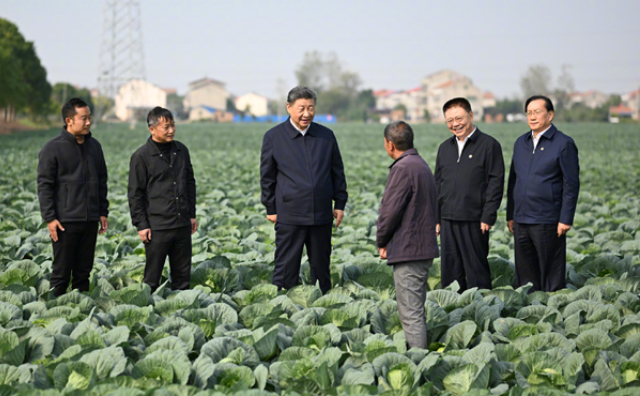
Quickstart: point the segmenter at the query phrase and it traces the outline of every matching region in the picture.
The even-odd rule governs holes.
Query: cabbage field
[[[350,198],[344,223],[333,233],[332,290],[325,297],[310,281],[309,265],[304,263],[300,286],[283,293],[270,284],[274,253],[274,231],[259,200],[259,159],[262,136],[269,125],[178,124],[177,138],[190,148],[197,181],[199,231],[193,236],[192,290],[174,292],[163,286],[153,294],[143,283],[144,249],[130,220],[126,192],[130,154],[146,140],[148,134],[142,126],[102,125],[93,132],[103,145],[109,170],[110,227],[106,234],[99,236],[90,293],[74,291],[55,299],[49,291],[52,251],[49,235],[39,213],[36,191],[37,154],[46,141],[60,132],[56,129],[0,137],[0,395],[305,395],[563,395],[567,394],[640,395],[640,129],[639,125],[575,124],[558,126],[575,139],[580,151],[582,185],[574,229],[568,235],[568,289],[553,293],[527,293],[527,286],[514,291],[513,241],[506,228],[504,201],[497,224],[491,233],[491,267],[494,290],[441,290],[438,261],[431,269],[427,304],[429,350],[407,350],[398,314],[391,268],[377,258],[375,241],[377,211],[391,161],[383,150],[382,125],[333,125],[344,159]],[[433,168],[438,144],[451,135],[443,125],[416,125],[416,148]],[[503,144],[507,170],[514,140],[527,129],[524,123],[480,126]]]

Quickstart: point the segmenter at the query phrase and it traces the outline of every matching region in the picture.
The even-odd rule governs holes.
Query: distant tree
[[[302,62],[298,67],[295,72],[298,84],[300,85],[309,87],[317,91],[321,91],[325,88],[326,72],[325,62],[321,53],[317,51],[305,52]]]
[[[423,117],[426,122],[431,122],[431,119],[430,114],[428,109],[424,109],[423,113]]]
[[[49,108],[49,99],[51,92],[51,86],[48,82],[46,70],[42,66],[35,50],[33,43],[25,40],[16,25],[0,17],[0,108],[7,108],[10,114],[21,111],[27,114],[33,119],[45,115]]]
[[[184,96],[181,96],[175,93],[167,94],[167,107],[177,118],[182,120],[188,118],[188,114],[186,112],[184,108]]]
[[[400,103],[401,104],[397,104],[394,108],[394,110],[401,110],[403,113],[405,117],[406,117],[408,110],[406,106],[404,104]]]
[[[513,114],[520,113],[524,112],[524,102],[519,99],[513,99],[505,98],[500,100],[496,101],[495,109],[497,110],[497,113],[505,115],[509,114]]]
[[[554,105],[556,116],[558,121],[564,121],[566,112],[570,106],[571,95],[575,90],[575,85],[574,80],[570,72],[570,66],[565,64],[566,65],[562,65],[561,72],[558,78],[556,87],[553,91],[553,95],[555,99],[555,103]]]
[[[230,112],[237,112],[237,110],[235,104],[235,99],[231,97],[228,97],[226,101],[226,110]]]
[[[95,108],[91,92],[85,88],[78,88],[68,83],[61,82],[54,84],[51,95],[51,99],[54,103],[54,108],[56,115],[61,110],[62,105],[72,98],[76,97],[85,101],[88,105],[92,113],[95,113]]]
[[[520,83],[521,89],[525,98],[538,94],[545,95],[550,95],[552,91],[552,77],[550,69],[547,66],[539,64],[530,66],[521,79]]]

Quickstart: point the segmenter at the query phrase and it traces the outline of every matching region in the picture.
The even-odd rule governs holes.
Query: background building
[[[268,98],[262,96],[255,93],[248,93],[235,98],[235,106],[237,111],[242,112],[246,115],[258,117],[266,116],[268,113]]]
[[[189,84],[189,90],[184,99],[184,109],[191,115],[191,110],[203,106],[220,111],[226,111],[227,105],[227,100],[230,96],[229,92],[225,89],[225,84],[219,81],[208,78],[207,77],[194,81]],[[191,116],[189,119],[192,120]]]
[[[115,99],[115,113],[118,119],[122,121],[133,121],[146,118],[147,113],[153,108],[157,106],[166,107],[167,94],[165,90],[141,79],[134,79],[122,85],[119,89]]]

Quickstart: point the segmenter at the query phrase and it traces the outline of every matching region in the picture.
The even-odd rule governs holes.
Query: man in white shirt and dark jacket
[[[464,98],[454,98],[444,104],[443,109],[447,126],[454,136],[443,142],[439,147],[436,164],[435,175],[438,197],[438,206],[436,232],[440,235],[442,256],[441,261],[441,284],[443,288],[457,280],[461,292],[469,288],[490,289],[492,285],[490,269],[487,258],[489,251],[489,231],[495,223],[503,195],[504,181],[504,164],[501,146],[497,140],[490,136],[481,132],[473,123],[473,114],[469,101]]]
[[[428,275],[434,258],[439,255],[435,230],[436,198],[435,180],[430,168],[413,146],[414,135],[410,125],[402,121],[397,121],[388,125],[384,131],[385,148],[389,156],[395,160],[390,167],[390,171],[379,211],[376,240],[381,259],[387,259],[389,265],[393,265],[394,281],[399,315],[409,348],[427,348],[427,333],[425,305]]]
[[[38,195],[42,217],[47,224],[53,243],[53,260],[50,284],[56,297],[65,293],[72,277],[72,288],[84,292],[89,290],[89,278],[93,265],[97,234],[106,232],[108,227],[107,170],[101,145],[90,133],[91,113],[87,103],[78,98],[72,98],[62,107],[62,118],[65,123],[60,134],[45,144],[40,153],[37,174]]]
[[[311,280],[314,285],[318,282],[323,295],[331,288],[330,267],[332,225],[335,217],[337,228],[342,221],[348,196],[343,164],[336,138],[330,129],[313,122],[317,95],[314,91],[306,87],[295,87],[288,93],[287,106],[290,118],[268,131],[264,136],[261,154],[260,179],[262,193],[261,200],[267,210],[267,219],[275,224],[276,238],[275,265],[272,283],[282,289],[290,289],[298,284],[303,247],[306,247],[311,269]]]
[[[577,205],[580,186],[578,149],[573,139],[560,131],[553,125],[554,109],[551,101],[547,96],[536,95],[527,99],[525,106],[527,120],[531,130],[518,138],[515,143],[509,178],[507,212],[508,227],[514,235],[516,278],[516,288],[531,282],[533,286],[528,292],[541,291],[552,292],[566,288],[566,233],[571,229]]]
[[[172,113],[166,108],[156,107],[148,113],[147,122],[151,134],[146,143],[131,156],[128,195],[132,221],[142,241],[145,245],[146,261],[144,280],[153,291],[158,288],[167,256],[169,255],[171,283],[171,290],[184,290],[190,288],[190,277],[192,252],[191,235],[197,231],[196,210],[196,184],[188,148],[183,144],[174,140],[176,127]]]

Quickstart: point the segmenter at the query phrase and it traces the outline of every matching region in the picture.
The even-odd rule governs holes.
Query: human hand
[[[99,234],[103,234],[107,231],[108,227],[108,220],[106,216],[100,216],[100,225]]]
[[[508,226],[509,230],[513,235],[514,231],[514,220],[509,220],[508,222]]]
[[[66,231],[57,219],[55,219],[48,223],[47,222],[47,226],[50,233],[50,235],[53,241],[56,242],[58,241],[58,237],[57,230],[59,229],[62,231]]]
[[[481,228],[483,235],[486,231],[487,233],[492,227],[491,225],[481,222]]]
[[[151,231],[149,227],[148,229],[146,229],[138,231],[139,236],[143,243],[149,243],[151,240]]]
[[[379,250],[380,258],[381,259],[387,259],[387,248],[385,247],[379,247],[378,250]]]
[[[440,224],[439,223],[437,224],[436,225],[435,231],[437,237],[438,236],[440,235]]]
[[[562,223],[558,223],[558,227],[557,231],[558,233],[558,237],[560,237],[566,234],[572,227],[571,225],[567,225]]]
[[[267,220],[275,224],[277,221],[277,214],[272,214],[274,215],[267,215]]]
[[[333,215],[336,220],[336,224],[335,227],[338,228],[338,227],[341,223],[344,217],[344,211],[342,210],[334,209]]]
[[[198,224],[196,219],[194,218],[192,218],[190,219],[191,223],[191,234],[193,234],[197,231],[198,227]]]

